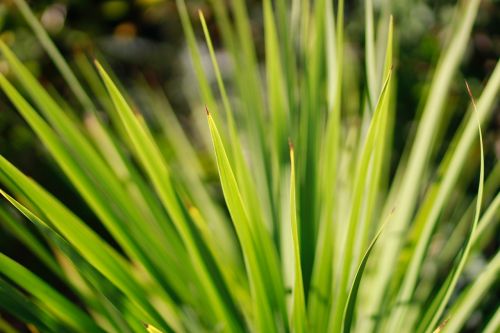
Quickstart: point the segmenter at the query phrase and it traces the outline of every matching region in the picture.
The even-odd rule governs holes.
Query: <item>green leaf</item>
[[[461,292],[459,299],[457,299],[449,311],[447,325],[442,329],[443,333],[448,332],[460,332],[463,326],[486,294],[491,291],[500,274],[500,253],[497,253],[494,258],[493,258],[465,291]]]
[[[355,309],[356,302],[358,298],[358,294],[359,288],[364,271],[369,258],[371,253],[385,226],[393,215],[393,211],[382,224],[378,231],[369,245],[363,256],[355,274],[354,280],[348,295],[345,307],[343,312],[342,327],[342,331],[346,333],[350,332],[353,320]]]
[[[38,256],[41,261],[55,274],[59,277],[63,277],[63,273],[61,269],[57,264],[51,252],[47,248],[24,224],[17,220],[5,211],[3,207],[0,207],[0,223],[4,226],[18,239],[28,248],[29,248],[34,255]]]
[[[207,109],[207,114],[210,131],[212,137],[223,193],[241,245],[251,289],[252,296],[254,300],[253,305],[253,309],[256,322],[256,329],[260,331],[273,332],[276,330],[272,320],[270,304],[265,292],[264,287],[266,280],[263,275],[262,268],[256,255],[255,244],[250,236],[252,235],[247,213],[240,194],[233,171],[232,170],[219,133],[211,115]]]
[[[151,181],[160,199],[170,216],[186,247],[193,265],[204,291],[207,295],[207,299],[211,306],[209,310],[213,311],[218,320],[223,323],[224,329],[230,331],[237,329],[238,325],[234,317],[229,314],[227,306],[221,297],[220,292],[216,287],[204,261],[200,249],[197,245],[190,229],[185,211],[180,203],[172,182],[169,169],[164,161],[160,152],[149,132],[144,125],[140,123],[115,85],[99,63],[95,63],[112,99],[116,109],[129,136],[134,146],[137,157]]]
[[[464,247],[457,261],[435,299],[425,314],[419,327],[419,331],[429,332],[433,331],[442,315],[449,301],[467,261],[470,250],[471,250],[473,237],[476,231],[480,215],[483,194],[484,180],[484,161],[483,140],[481,130],[481,126],[479,118],[476,118],[479,136],[480,152],[481,152],[480,159],[480,174],[478,191],[476,203],[475,217],[469,233],[465,242]],[[476,116],[477,116],[477,108],[474,99],[467,83],[466,82],[467,89],[469,93]]]
[[[498,330],[500,327],[500,309],[497,309],[493,316],[490,320],[486,326],[483,331],[483,333],[493,333],[498,332]]]
[[[77,330],[81,330],[91,332],[104,332],[92,319],[72,303],[34,274],[4,254],[0,253],[0,273],[1,273],[31,294],[44,304],[55,315],[68,325]]]
[[[75,158],[71,151],[49,126],[4,77],[0,73],[0,85],[11,101],[37,134],[74,186],[128,255],[142,263],[158,281],[162,281],[162,277],[158,271],[158,267],[168,272],[168,256],[161,260],[151,254],[156,253],[151,247],[152,242],[158,246],[159,242],[157,234],[147,227],[137,210],[133,209],[129,199],[123,193],[120,185],[116,183],[115,175],[110,172],[83,137],[78,135],[78,130],[50,98],[45,92],[41,93],[42,98],[39,102],[47,107],[47,114],[51,114],[56,120],[60,129],[64,129],[64,133],[73,146],[80,150],[79,159]],[[26,80],[26,84],[32,86],[34,97],[43,90],[25,68],[11,55],[7,57],[18,67],[20,76]],[[9,55],[10,51],[0,44],[5,55]],[[175,240],[175,234],[169,233],[173,245]],[[116,205],[107,204],[110,197]],[[151,260],[156,260],[157,267],[152,265]],[[146,256],[145,251],[149,252],[150,256]],[[93,169],[93,173],[88,172]]]
[[[295,279],[293,291],[292,328],[294,332],[307,332],[308,329],[306,312],[305,308],[306,306],[305,302],[303,281],[301,265],[300,238],[296,207],[295,165],[294,148],[292,143],[290,141],[290,163],[291,167],[290,184],[290,213],[291,221],[290,219],[294,253]]]
[[[20,172],[0,155],[0,170],[16,184],[22,190],[24,195],[40,210],[61,234],[65,238],[72,244],[85,259],[107,278],[141,309],[141,314],[146,319],[166,327],[169,327],[147,300],[146,293],[139,284],[129,273],[130,267],[122,257],[65,207],[35,183]],[[173,327],[177,327],[174,310],[171,317]]]
[[[358,263],[358,258],[354,256],[354,249],[356,245],[356,236],[360,225],[361,208],[365,193],[364,187],[367,183],[368,171],[373,150],[376,145],[378,140],[383,140],[384,136],[383,129],[383,122],[384,116],[388,111],[388,104],[387,100],[390,93],[390,86],[392,71],[390,71],[383,86],[370,127],[368,131],[356,173],[353,196],[352,201],[352,205],[344,241],[344,249],[341,268],[339,285],[337,295],[337,304],[343,307],[332,308],[332,315],[330,321],[332,329],[340,329],[342,322],[343,308],[347,299],[347,286],[351,280],[352,265]]]
[[[395,188],[397,199],[397,215],[393,218],[400,223],[391,225],[387,231],[387,235],[402,235],[407,229],[417,202],[420,188],[419,183],[424,173],[427,169],[431,152],[435,144],[437,126],[441,123],[443,114],[442,110],[455,73],[465,51],[480,1],[474,0],[466,2],[456,20],[456,28],[450,36],[449,42],[441,56],[432,78],[429,94],[424,101],[425,102],[415,138],[408,148],[409,155],[407,163],[399,164],[404,176],[401,177],[401,185]],[[380,309],[403,241],[401,237],[384,238],[385,244],[378,269],[378,275],[373,285],[373,293],[369,302],[370,312],[375,313]],[[385,209],[389,208],[394,203],[388,200]]]
[[[39,304],[33,297],[28,298],[28,296],[20,291],[10,283],[2,278],[0,278],[0,300],[1,298],[0,306],[5,312],[10,314],[19,320],[25,323],[29,323],[37,328],[41,331],[45,330],[54,332],[71,330],[71,326],[69,326],[60,319],[53,313],[46,308],[43,303]],[[0,324],[0,329],[4,329],[3,328]],[[16,330],[12,332],[19,332]]]
[[[393,325],[398,321],[400,326],[403,325],[403,321],[405,308],[404,304],[408,304],[411,298],[424,261],[424,257],[430,242],[433,230],[435,230],[439,214],[442,208],[454,189],[454,186],[459,179],[460,171],[463,167],[474,139],[477,134],[477,122],[484,121],[489,114],[491,114],[494,101],[500,87],[500,65],[497,65],[493,73],[478,102],[478,106],[477,111],[473,111],[470,118],[464,120],[465,124],[465,131],[457,133],[455,139],[458,143],[454,148],[449,150],[442,163],[438,172],[441,176],[440,181],[432,186],[417,216],[415,228],[423,228],[420,234],[402,284],[400,290],[400,294],[396,303],[401,305],[397,306],[393,318]],[[477,117],[477,120],[471,117]],[[397,330],[396,326],[392,328]]]
[[[31,10],[28,5],[24,0],[14,0],[16,5],[35,34],[40,42],[51,58],[72,91],[86,110],[87,111],[94,111],[94,107],[92,101],[83,88],[70,68],[68,64],[49,36],[48,34]]]

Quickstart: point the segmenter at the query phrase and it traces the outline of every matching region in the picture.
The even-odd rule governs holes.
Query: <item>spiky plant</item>
[[[2,41],[0,48],[8,67],[8,78],[0,74],[0,87],[43,144],[55,166],[111,235],[112,244],[41,186],[0,156],[1,193],[25,218],[1,205],[1,224],[31,250],[65,288],[51,285],[6,255],[0,253],[0,307],[37,332],[244,331],[267,332],[458,332],[498,279],[500,264],[498,250],[466,288],[456,288],[469,260],[488,243],[488,235],[498,227],[500,167],[496,160],[483,183],[485,171],[480,125],[489,122],[500,85],[500,67],[498,63],[474,104],[453,109],[464,118],[443,155],[437,153],[450,121],[443,113],[479,7],[479,0],[461,1],[427,91],[422,95],[418,121],[402,156],[391,157],[396,113],[396,108],[393,24],[387,5],[375,23],[372,0],[365,1],[365,81],[353,84],[344,27],[344,1],[339,1],[336,8],[328,1],[262,1],[265,48],[264,65],[258,62],[244,0],[210,1],[234,70],[229,82],[223,80],[204,18],[199,15],[218,87],[214,90],[207,76],[184,0],[176,1],[199,87],[202,102],[192,101],[194,119],[201,119],[205,108],[210,136],[199,135],[213,143],[212,160],[206,161],[185,134],[161,91],[138,82],[160,130],[152,131],[133,102],[97,61],[94,66],[83,56],[75,60],[93,94],[88,94],[23,0],[14,0],[77,98],[84,115],[43,86]],[[481,325],[485,332],[497,332],[500,324],[499,309]],[[467,185],[479,174],[476,199],[455,188]],[[216,165],[221,186],[209,183],[210,168]],[[13,331],[9,323],[2,318],[1,328]],[[360,96],[357,86],[362,86],[361,103],[351,103]],[[375,25],[382,27],[375,37]],[[469,173],[461,172],[469,164]]]

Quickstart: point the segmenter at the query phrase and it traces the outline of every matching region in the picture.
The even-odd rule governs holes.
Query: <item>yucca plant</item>
[[[500,87],[500,68],[498,62],[491,76],[471,103],[450,111],[446,106],[478,10],[479,0],[460,1],[443,50],[418,108],[418,121],[401,157],[393,154],[395,124],[397,108],[394,26],[388,0],[375,17],[372,0],[365,1],[365,79],[357,83],[351,69],[356,67],[344,31],[344,2],[271,0],[262,1],[265,48],[263,64],[257,58],[245,1],[210,0],[225,48],[230,55],[234,69],[230,78],[223,78],[202,11],[199,16],[217,85],[210,85],[185,1],[176,2],[199,86],[200,100],[191,100],[193,125],[200,134],[196,143],[183,130],[162,91],[139,81],[136,86],[144,96],[141,107],[150,111],[147,119],[106,67],[79,55],[70,68],[23,0],[14,0],[81,105],[73,105],[36,79],[3,41],[0,49],[8,68],[7,76],[0,75],[0,87],[43,144],[54,165],[107,230],[111,238],[99,234],[57,198],[0,156],[1,193],[21,214],[4,205],[0,206],[0,223],[38,257],[48,272],[65,288],[51,284],[0,252],[0,307],[36,332],[167,332],[171,331],[272,332],[459,332],[498,280],[500,265],[498,250],[466,287],[457,286],[471,258],[481,253],[498,227],[500,204],[500,167],[496,158],[485,171],[481,128],[491,117]],[[454,112],[464,118],[441,155],[450,119],[444,112]],[[497,308],[479,327],[486,332],[499,332],[500,312]],[[211,170],[216,167],[220,184],[210,182]],[[9,321],[0,318],[1,329],[14,331]],[[214,147],[209,159],[203,158],[204,147]],[[474,199],[466,190],[469,185],[478,193]],[[81,84],[72,70],[77,70],[85,79]],[[207,118],[208,126],[195,126]]]

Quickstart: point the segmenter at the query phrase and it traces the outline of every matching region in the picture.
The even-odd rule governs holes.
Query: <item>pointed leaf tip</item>
[[[207,106],[205,104],[205,111],[207,116],[210,116],[210,113]]]
[[[471,92],[470,87],[466,79],[464,79],[464,82],[466,86],[467,90],[470,96],[471,94],[472,96]]]
[[[473,105],[475,111],[477,112],[477,109],[474,97],[473,96],[472,92],[468,83],[467,80],[464,80],[466,87],[468,93]]]
[[[157,328],[152,325],[145,323],[143,323],[143,324],[148,332],[151,333],[162,333],[162,331],[161,331]]]
[[[445,319],[433,332],[434,333],[438,333],[442,331],[447,324],[449,320],[449,318]]]
[[[104,72],[105,72],[104,69],[100,63],[96,58],[93,58],[93,62],[95,66],[101,73]]]

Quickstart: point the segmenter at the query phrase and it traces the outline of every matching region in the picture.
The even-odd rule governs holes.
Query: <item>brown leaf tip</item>
[[[468,80],[464,80],[468,94],[472,97],[472,95],[470,87],[467,81]]]
[[[477,108],[475,102],[475,100],[473,96],[472,92],[468,83],[467,80],[464,80],[466,87],[468,93],[473,105],[474,109],[476,109]]]
[[[207,116],[210,116],[210,113],[207,106],[205,104],[205,111]]]
[[[294,149],[294,145],[290,137],[288,140],[289,148],[292,152]]]
[[[445,326],[446,326],[449,321],[449,318],[445,319],[436,329],[433,333],[438,333],[442,331]]]

